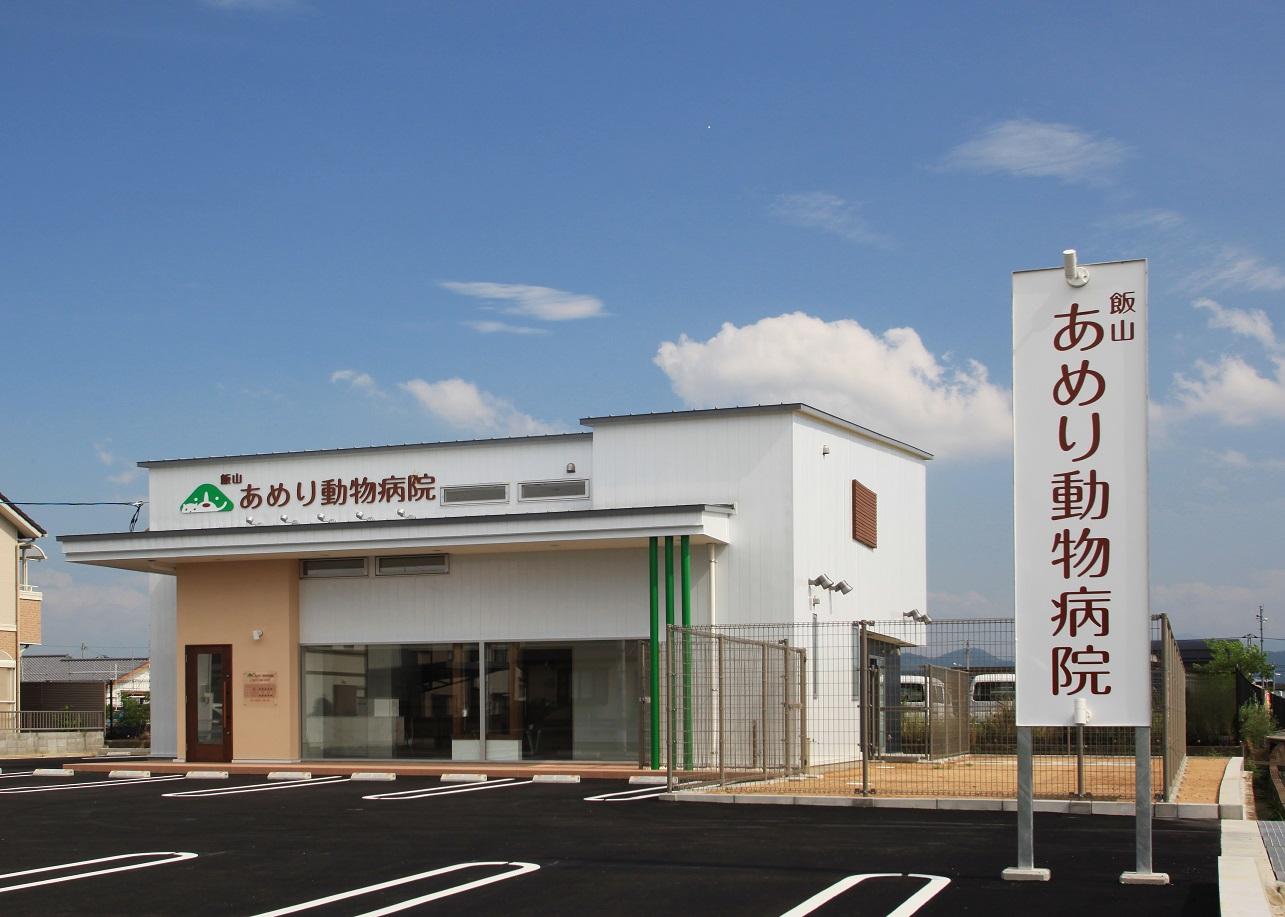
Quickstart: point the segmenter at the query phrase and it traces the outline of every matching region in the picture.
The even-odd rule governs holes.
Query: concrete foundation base
[[[1001,877],[1006,881],[1040,882],[1049,881],[1051,877],[1051,870],[1047,868],[1030,868],[1008,867],[1002,871]]]
[[[1120,883],[1126,885],[1144,885],[1161,886],[1168,885],[1170,881],[1169,875],[1165,873],[1150,872],[1145,873],[1126,871],[1120,875]]]

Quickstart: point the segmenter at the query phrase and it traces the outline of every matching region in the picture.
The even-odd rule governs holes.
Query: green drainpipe
[[[669,642],[670,636],[669,628],[675,624],[674,540],[672,536],[665,536],[664,564],[665,568],[665,613],[666,625],[665,640]],[[665,675],[666,679],[665,695],[671,707],[674,702],[672,695],[674,685],[670,672],[666,671]],[[671,735],[668,739],[668,749],[674,749],[676,738]],[[672,716],[668,722],[673,723]]]
[[[691,635],[685,631],[683,635],[683,681],[682,685],[684,717],[684,769],[691,770],[693,766],[692,664]],[[690,536],[684,534],[681,538],[681,595],[682,625],[686,630],[692,626],[691,615],[692,596],[691,575]]]
[[[654,536],[649,539],[650,622],[650,640],[649,644],[650,660],[649,674],[650,712],[650,768],[657,771],[660,767],[660,658],[658,560],[658,538]]]

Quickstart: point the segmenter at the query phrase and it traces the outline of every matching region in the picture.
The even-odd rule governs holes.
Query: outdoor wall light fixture
[[[847,595],[853,591],[853,587],[845,580],[841,580],[832,587],[833,591],[838,592],[843,595]]]
[[[260,524],[261,523],[256,523],[253,516],[246,516],[244,521],[246,525],[253,526]]]
[[[408,513],[403,509],[396,510],[396,514],[399,518],[406,519],[412,519],[417,518],[413,515]]]
[[[254,629],[251,633],[251,638],[255,641],[259,641],[262,639],[264,632],[262,629]]]
[[[568,463],[566,466],[566,474],[574,474],[576,471],[576,467],[574,463]]]
[[[808,585],[820,587],[825,589],[829,589],[834,585],[834,581],[823,573],[808,580]]]
[[[932,619],[925,613],[921,613],[918,609],[912,609],[909,611],[903,613],[903,617],[909,618],[918,623],[923,623],[925,624],[932,623]]]
[[[361,521],[373,521],[372,517],[358,510],[355,514],[355,518]]]
[[[829,455],[832,451],[828,445],[823,445],[822,450],[822,455],[825,456]]]
[[[335,519],[328,517],[321,513],[318,513],[316,517],[319,522],[326,523],[332,523],[336,521]]]

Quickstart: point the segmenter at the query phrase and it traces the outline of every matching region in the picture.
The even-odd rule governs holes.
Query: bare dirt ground
[[[932,762],[894,762],[872,761],[868,769],[869,785],[875,795],[889,797],[1016,798],[1016,760],[1011,756],[970,755],[948,761]],[[813,774],[734,784],[723,791],[740,794],[851,795],[860,791],[863,782],[859,764],[815,769]],[[1085,760],[1083,790],[1086,798],[1123,801],[1133,799],[1135,785],[1134,760],[1129,757],[1090,756]],[[1035,798],[1060,799],[1077,798],[1080,788],[1075,756],[1036,756],[1033,769]],[[1228,759],[1191,757],[1176,800],[1182,802],[1217,802],[1218,786]],[[1157,789],[1162,786],[1162,759],[1152,758],[1152,786]]]

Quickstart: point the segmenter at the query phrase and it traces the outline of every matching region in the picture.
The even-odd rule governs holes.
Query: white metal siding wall
[[[304,579],[300,589],[300,639],[303,644],[397,643],[458,641],[645,639],[649,629],[648,563],[645,549],[453,555],[449,575]],[[694,618],[708,622],[706,567],[693,562]]]
[[[731,544],[719,553],[716,620],[721,624],[789,621],[791,611],[791,460],[791,414],[774,413],[606,423],[594,428],[594,507],[669,505],[692,503],[734,503],[737,511],[731,518]],[[693,550],[693,569],[702,565]]]
[[[911,608],[926,612],[926,462],[800,415],[796,418],[794,444],[794,605],[798,621],[811,621],[806,580],[820,573],[848,581],[855,589],[848,596],[834,594],[832,617],[829,596],[818,589],[822,602],[816,608],[821,620],[898,619]],[[851,482],[855,478],[878,494],[878,548],[872,549],[852,539]],[[821,454],[827,444],[831,454]]]
[[[154,531],[176,529],[243,527],[247,513],[264,523],[277,524],[280,514],[315,525],[318,512],[338,521],[353,521],[358,510],[380,518],[391,518],[399,506],[420,517],[582,509],[590,507],[590,499],[518,502],[516,484],[521,481],[591,478],[592,449],[588,438],[556,438],[548,440],[509,442],[502,440],[471,445],[412,448],[394,447],[341,454],[264,456],[241,460],[200,461],[152,468],[149,472],[149,528]],[[319,483],[317,500],[309,506],[300,506],[295,490],[296,482],[305,482],[304,495],[311,493],[306,482],[367,476],[374,482],[387,476],[412,474],[434,474],[439,490],[437,499],[403,504],[354,504],[321,506]],[[269,486],[283,482],[291,491],[290,503],[285,506],[211,513],[182,514],[178,508],[197,486],[208,483],[218,485],[222,473],[241,473],[245,481],[239,485],[219,486],[226,496],[237,502],[245,485],[254,484],[266,498]],[[442,506],[440,495],[441,486],[509,483],[509,502]],[[565,472],[568,462],[576,465],[575,474]]]

